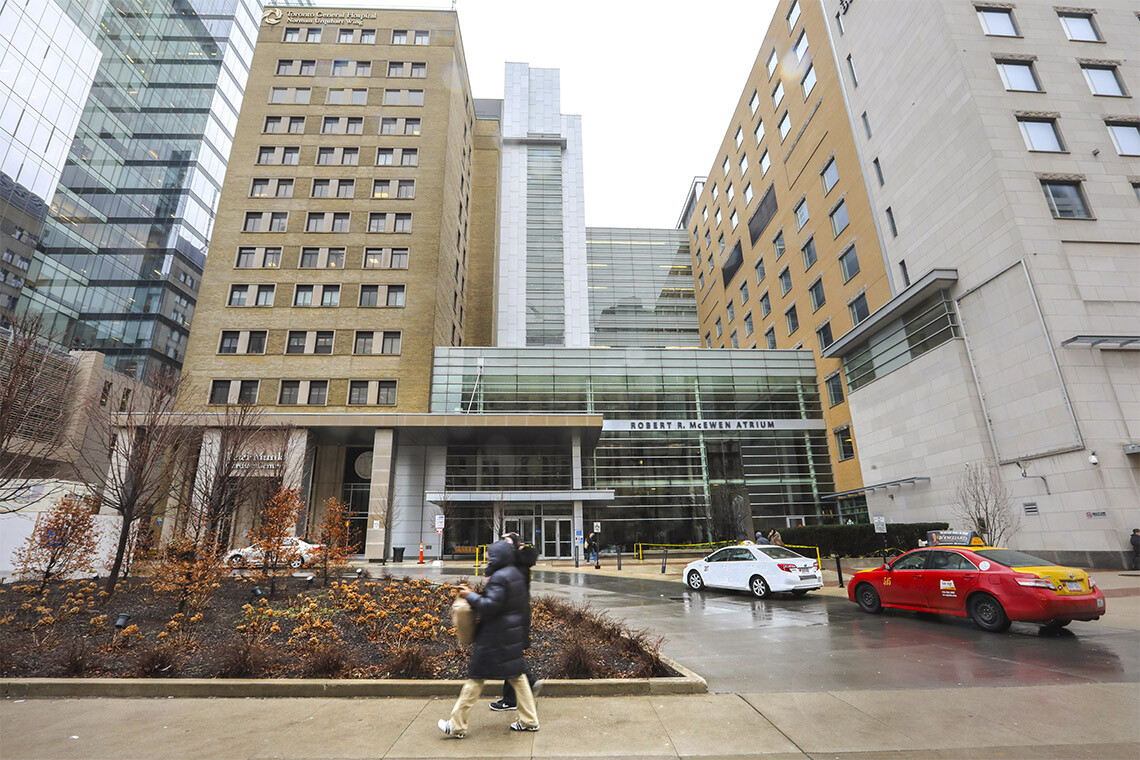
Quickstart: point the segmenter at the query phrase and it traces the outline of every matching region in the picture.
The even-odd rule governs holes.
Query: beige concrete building
[[[877,482],[877,473],[862,472],[859,463],[859,428],[852,420],[839,361],[821,356],[822,351],[890,298],[892,291],[852,124],[847,117],[840,73],[830,45],[826,15],[821,5],[811,0],[783,0],[778,6],[704,184],[694,183],[682,217],[690,232],[703,345],[712,348],[803,348],[817,356],[819,400],[829,432],[828,449],[835,480],[835,493],[825,497],[821,518],[866,519],[864,486]]]
[[[919,478],[914,485],[874,493],[869,508],[898,520],[951,518],[955,487],[967,463],[995,464],[1022,520],[1013,545],[1063,561],[1094,566],[1120,564],[1130,530],[1140,524],[1140,249],[1140,127],[1137,5],[1126,0],[1099,0],[1076,8],[1039,1],[1014,3],[878,0],[829,4],[827,35],[841,64],[848,119],[855,125],[863,172],[871,181],[872,206],[894,282],[893,297],[825,351],[843,360],[864,479],[889,481]]]

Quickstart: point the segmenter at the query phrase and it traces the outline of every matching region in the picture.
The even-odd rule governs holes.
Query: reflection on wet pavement
[[[665,653],[701,674],[715,692],[846,690],[957,686],[998,686],[1100,682],[1134,682],[1140,680],[1140,631],[1076,622],[1061,633],[1043,634],[1039,626],[1017,623],[1005,634],[984,633],[966,619],[892,611],[870,616],[845,599],[810,594],[800,599],[781,594],[760,601],[742,592],[720,591],[691,592],[679,582],[535,570],[532,591],[589,603],[666,638]],[[450,568],[442,568],[443,575],[473,575]],[[441,568],[425,571],[438,575]]]

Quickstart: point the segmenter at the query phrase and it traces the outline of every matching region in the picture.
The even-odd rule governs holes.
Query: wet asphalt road
[[[985,633],[965,619],[887,610],[878,615],[867,615],[845,599],[811,594],[801,598],[780,594],[761,601],[743,592],[712,590],[691,592],[679,582],[543,571],[534,571],[532,592],[583,601],[667,638],[663,652],[704,676],[712,692],[815,691],[973,686],[1011,686],[1140,681],[1140,631],[1079,622],[1056,634],[1043,634],[1038,626],[1017,622],[1004,634]]]

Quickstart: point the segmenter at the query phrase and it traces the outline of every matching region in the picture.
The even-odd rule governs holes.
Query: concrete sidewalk
[[[449,713],[452,700],[428,699],[152,699],[29,700],[0,702],[0,756],[7,760],[106,760],[208,758],[217,760],[275,758],[621,758],[626,759],[731,758],[872,760],[993,758],[1134,760],[1140,753],[1140,688],[1135,682],[1065,686],[709,695],[654,697],[539,699],[540,732],[519,734],[506,729],[516,713],[491,713],[484,698],[473,712],[469,737],[463,740],[445,739],[434,724]]]

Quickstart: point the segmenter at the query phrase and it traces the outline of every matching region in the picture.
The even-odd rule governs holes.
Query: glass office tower
[[[688,235],[685,230],[610,228],[587,228],[587,258],[591,345],[602,347],[700,347],[699,326]]]
[[[76,25],[89,31],[102,56],[42,232],[19,307],[42,312],[53,335],[69,348],[92,348],[106,353],[108,365],[143,380],[160,367],[180,370],[211,229],[246,80],[261,9],[260,0],[144,0],[125,9],[116,6],[59,0],[60,6]]]

